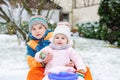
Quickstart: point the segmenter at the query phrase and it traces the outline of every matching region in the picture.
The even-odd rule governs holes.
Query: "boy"
[[[47,61],[51,59],[52,57],[52,56],[48,54],[47,56],[48,56],[44,61],[44,62],[39,63],[35,61],[34,57],[36,53],[37,52],[39,51],[50,43],[49,38],[51,38],[52,34],[52,31],[48,29],[48,26],[46,21],[44,17],[37,15],[39,16],[32,16],[30,19],[28,25],[29,23],[29,32],[30,32],[28,36],[29,36],[30,40],[27,44],[27,61],[30,68],[31,69],[28,74],[27,79],[28,80],[40,80],[36,78],[41,78],[44,76],[42,75],[44,71],[44,64],[48,62]],[[33,70],[37,70],[37,72],[35,71]]]

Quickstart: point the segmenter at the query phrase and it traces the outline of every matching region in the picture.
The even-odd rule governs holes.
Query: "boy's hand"
[[[46,64],[51,60],[52,60],[52,55],[49,53],[48,53],[45,58],[44,61],[45,65]]]

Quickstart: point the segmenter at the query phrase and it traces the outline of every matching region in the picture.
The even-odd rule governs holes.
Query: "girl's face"
[[[56,46],[63,46],[68,43],[68,40],[66,36],[62,34],[59,34],[55,35],[55,36],[53,41]]]
[[[42,38],[45,33],[46,29],[42,24],[37,24],[33,26],[31,30],[32,35],[36,38],[38,39]]]

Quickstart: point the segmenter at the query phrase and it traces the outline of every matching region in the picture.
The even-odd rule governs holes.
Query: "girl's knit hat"
[[[71,37],[71,31],[70,33],[71,25],[67,22],[59,22],[56,27],[53,33],[53,37],[51,38],[54,39],[55,35],[56,35],[60,33],[65,35],[68,39],[68,43],[70,43],[71,39],[70,41]],[[52,41],[53,41],[54,40],[52,40]]]
[[[28,23],[29,29],[30,33],[31,32],[31,28],[35,25],[37,24],[41,24],[44,25],[45,28],[48,29],[47,21],[46,20],[43,16],[37,15],[33,16],[32,16],[29,21]]]

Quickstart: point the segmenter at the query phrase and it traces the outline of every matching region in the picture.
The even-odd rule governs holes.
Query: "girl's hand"
[[[74,67],[75,65],[71,60],[68,65],[67,63],[66,66],[70,67]]]
[[[51,60],[52,60],[52,55],[49,53],[48,53],[45,58],[43,62],[46,64]]]

